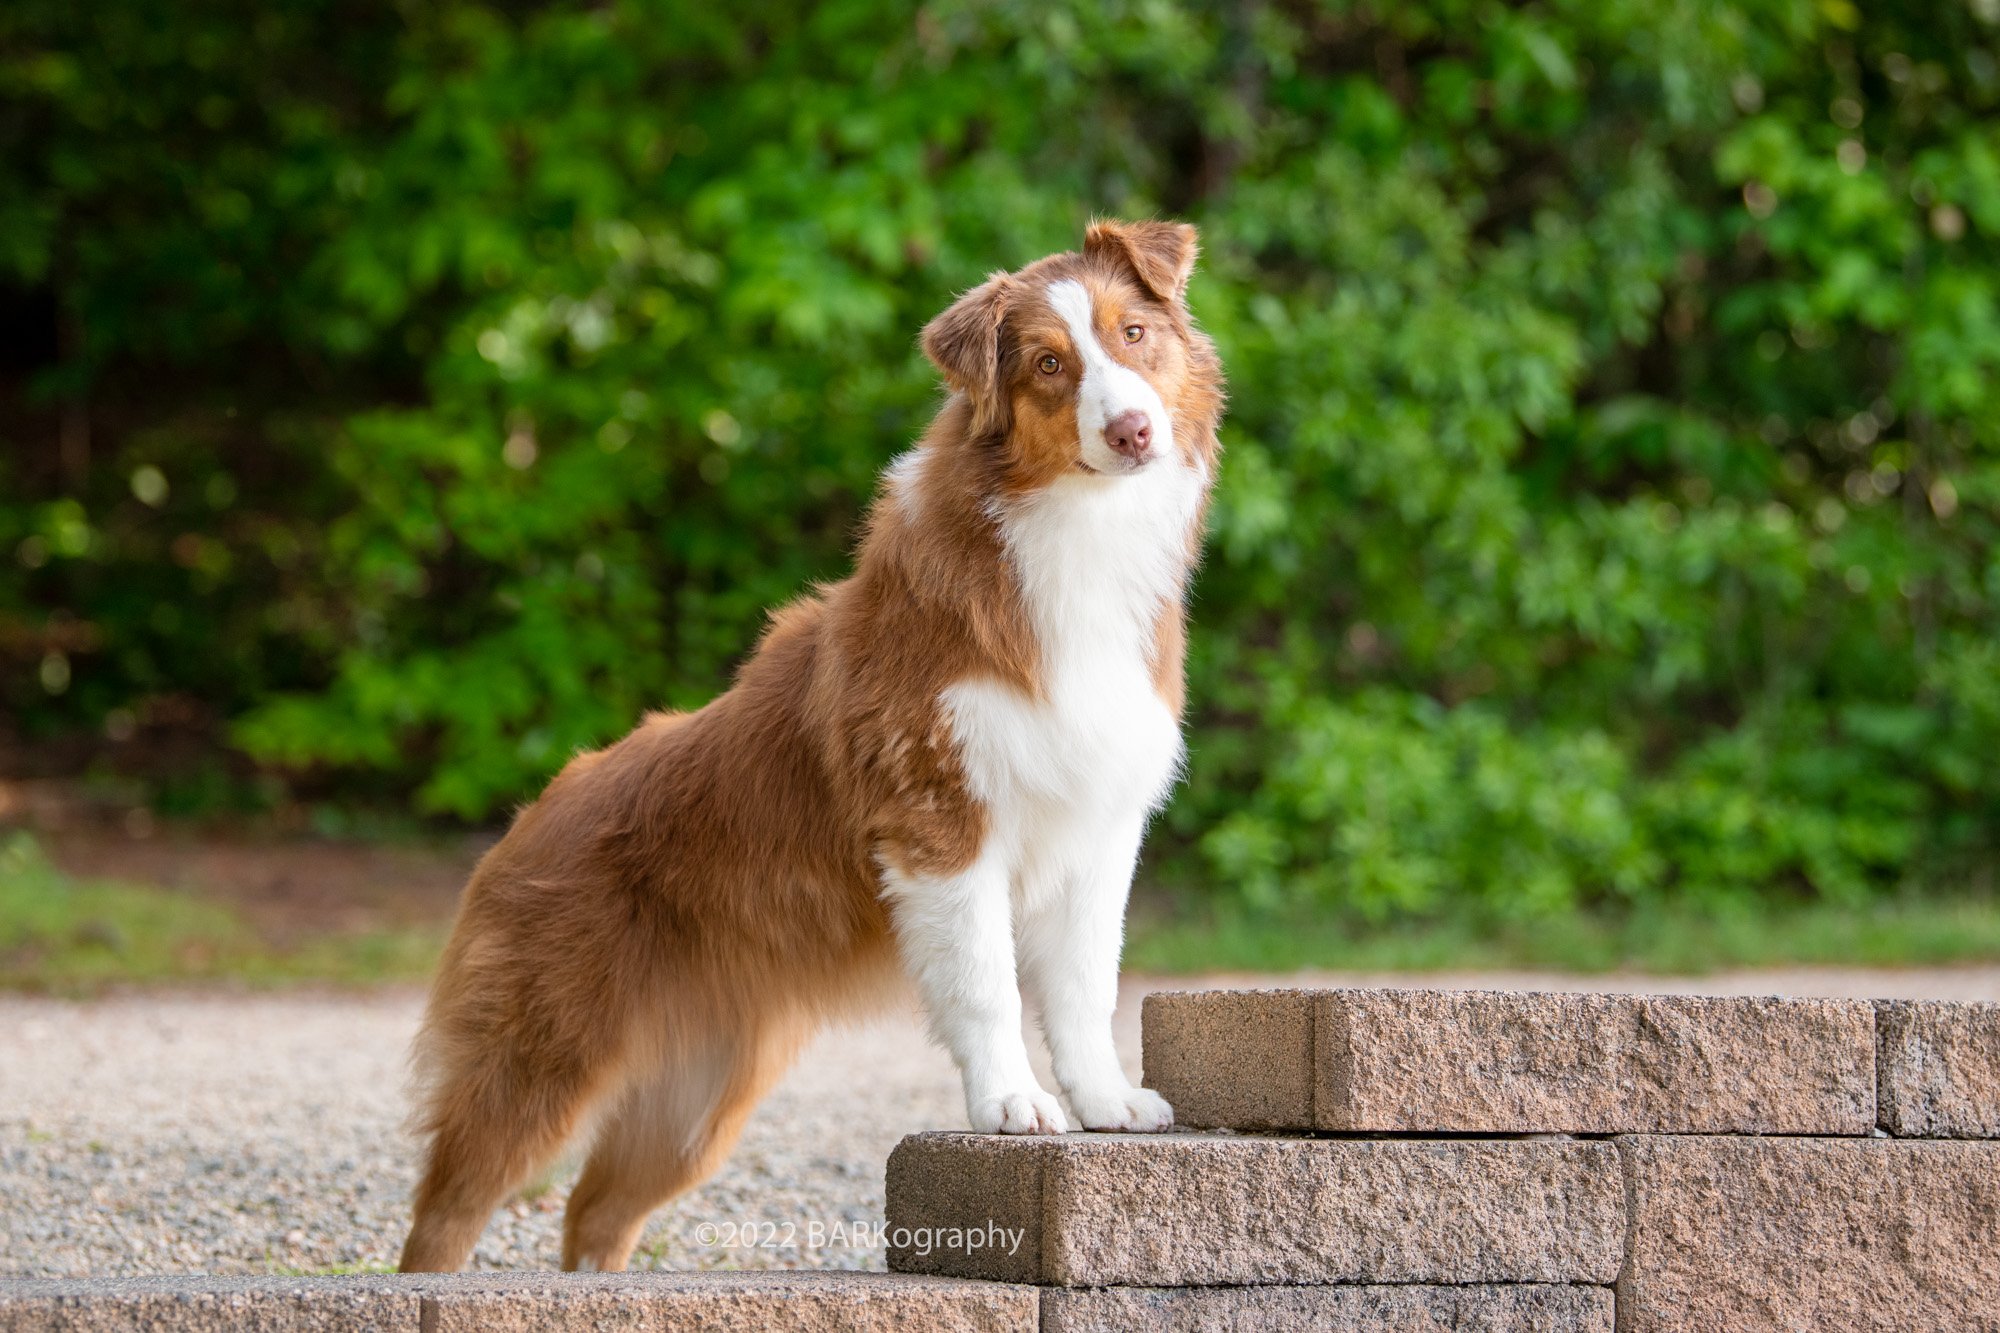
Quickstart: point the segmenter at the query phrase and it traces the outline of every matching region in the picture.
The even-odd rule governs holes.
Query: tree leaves
[[[1228,452],[1195,612],[1192,773],[1149,862],[1155,874],[1220,893],[1384,915],[1476,911],[1518,917],[1669,894],[1874,893],[1990,865],[2000,824],[2000,704],[1993,682],[2000,500],[2000,33],[1974,13],[1761,0],[1337,7],[1136,3],[1074,9],[950,0],[901,16],[855,0],[695,13],[664,3],[232,13],[25,2],[0,23],[8,146],[0,160],[0,265],[68,318],[76,338],[37,366],[0,467],[0,553],[22,572],[0,591],[7,706],[53,729],[178,690],[208,700],[267,763],[383,776],[429,811],[488,818],[652,705],[694,706],[723,686],[772,604],[840,571],[876,471],[920,429],[938,394],[914,331],[986,271],[1075,245],[1091,214],[1186,214],[1205,234],[1192,300],[1231,368]],[[108,398],[83,486],[64,481],[50,409]],[[138,467],[168,483],[157,508],[131,496]],[[37,674],[53,651],[67,664],[59,698]]]

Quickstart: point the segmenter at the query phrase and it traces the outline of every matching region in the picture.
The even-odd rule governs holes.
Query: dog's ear
[[[994,272],[983,284],[970,290],[926,326],[921,336],[922,348],[953,388],[968,395],[983,416],[989,411],[996,395],[999,375],[1000,331],[1009,292],[1008,276],[1003,272]]]
[[[1159,299],[1173,303],[1184,303],[1186,288],[1198,255],[1198,231],[1189,224],[1153,221],[1129,222],[1101,219],[1093,221],[1086,230],[1084,249],[1086,257],[1104,257],[1129,267],[1146,289]]]

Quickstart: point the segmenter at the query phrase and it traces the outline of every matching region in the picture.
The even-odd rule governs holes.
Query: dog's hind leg
[[[612,1074],[608,1061],[595,1065],[571,1061],[553,1067],[512,1052],[497,1052],[494,1058],[462,1072],[439,1091],[431,1113],[431,1140],[426,1169],[415,1195],[414,1222],[398,1266],[405,1272],[453,1272],[464,1263],[496,1206],[515,1188],[558,1152]]]
[[[507,1194],[557,1153],[589,1109],[622,1083],[632,1048],[630,1013],[647,1006],[630,998],[644,993],[640,970],[610,948],[596,947],[597,967],[584,971],[537,970],[521,965],[529,948],[504,936],[488,921],[475,917],[462,924],[447,952],[416,1049],[415,1066],[422,1086],[420,1128],[428,1143],[425,1171],[415,1194],[413,1225],[399,1264],[403,1271],[454,1271],[464,1263],[493,1211]],[[589,954],[590,940],[553,948],[552,954]]]
[[[706,1035],[630,1086],[602,1125],[578,1183],[568,1200],[564,1230],[564,1269],[614,1271],[623,1270],[652,1210],[711,1175],[734,1145],[752,1109],[790,1062],[800,1043],[801,1027],[780,1023],[734,1038],[718,1033]]]

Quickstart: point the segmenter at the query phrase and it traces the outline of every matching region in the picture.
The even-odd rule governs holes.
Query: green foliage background
[[[278,773],[344,796],[412,794],[423,811],[486,819],[651,705],[694,706],[721,687],[770,605],[839,572],[876,470],[917,432],[938,396],[914,332],[984,272],[1074,245],[1090,213],[1185,216],[1206,238],[1194,299],[1233,376],[1226,463],[1196,615],[1191,774],[1153,845],[1150,874],[1258,910],[1332,907],[1373,919],[1471,912],[1517,921],[1602,904],[1869,896],[1989,885],[2000,827],[2000,0],[1859,6],[1846,0],[1442,0],[1410,5],[971,2],[519,5],[13,0],[0,14],[0,703],[28,739],[192,716]]]

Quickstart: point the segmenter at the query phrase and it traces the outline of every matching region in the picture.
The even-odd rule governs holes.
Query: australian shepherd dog
[[[426,1161],[401,1268],[434,1271],[460,1267],[498,1202],[552,1157],[591,1112],[598,1128],[565,1217],[565,1268],[622,1269],[650,1211],[711,1173],[733,1144],[753,1106],[819,1026],[880,1004],[908,978],[960,1072],[972,1128],[1010,1134],[1167,1129],[1172,1109],[1122,1071],[1111,1033],[1126,900],[1143,833],[1182,764],[1184,601],[1218,461],[1222,368],[1185,304],[1197,235],[1182,224],[1096,222],[1081,247],[987,279],[927,325],[921,343],[951,394],[918,444],[886,469],[850,575],[778,610],[728,691],[695,713],[651,715],[623,741],[571,761],[478,866],[465,892],[415,1050]],[[1023,990],[1037,1009],[1067,1111],[1033,1073],[1022,1035]]]

